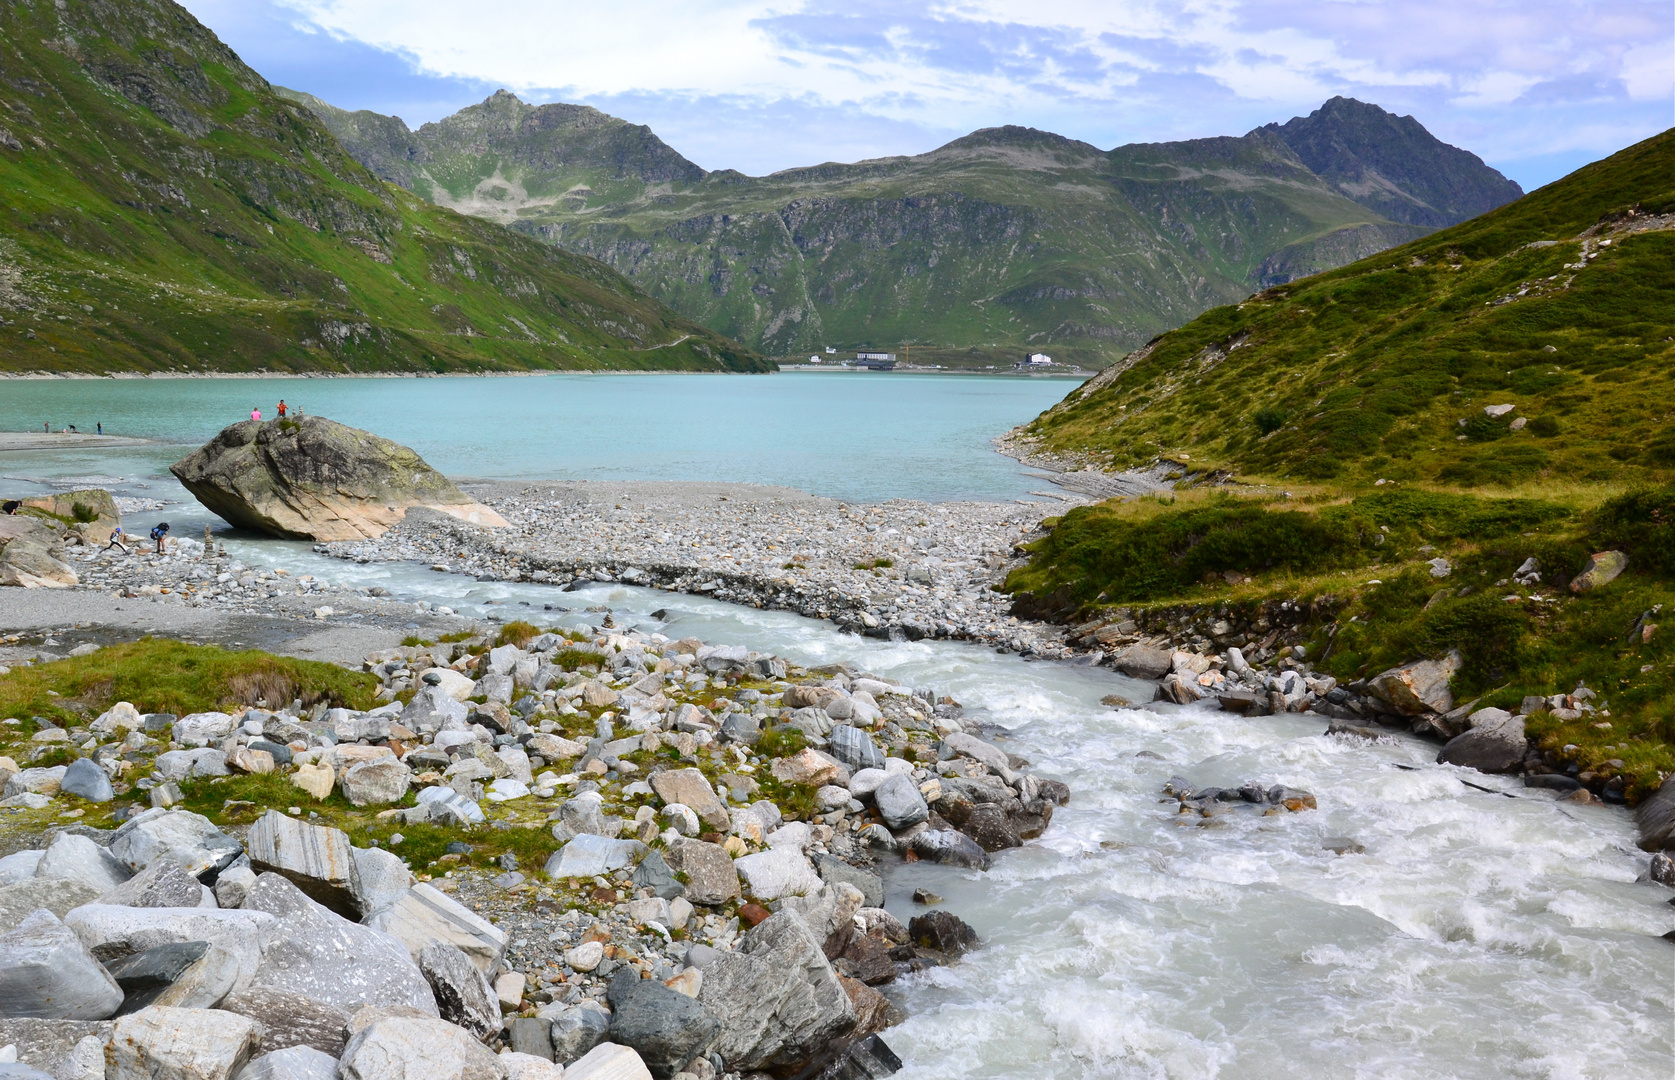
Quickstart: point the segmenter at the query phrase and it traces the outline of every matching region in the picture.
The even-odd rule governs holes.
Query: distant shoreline
[[[175,380],[238,379],[261,380],[290,379],[426,379],[449,378],[507,378],[569,375],[580,376],[662,376],[683,375],[750,376],[767,373],[752,372],[606,369],[602,370],[554,369],[528,371],[440,372],[122,372],[99,374],[76,372],[0,372],[0,380],[33,381]],[[1099,373],[1092,371],[1046,372],[991,371],[951,368],[935,369],[913,367],[890,372],[867,372],[871,374],[916,374],[1046,378],[1087,378]],[[861,372],[866,369],[806,365],[780,365],[777,373],[800,372]]]
[[[72,449],[92,449],[160,445],[156,440],[139,437],[104,435],[81,432],[70,433],[56,432],[10,432],[0,431],[0,452]]]

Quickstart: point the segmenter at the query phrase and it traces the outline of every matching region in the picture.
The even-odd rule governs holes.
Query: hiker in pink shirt
[[[251,416],[251,420],[260,422],[261,418],[261,412],[258,406],[252,409]]]

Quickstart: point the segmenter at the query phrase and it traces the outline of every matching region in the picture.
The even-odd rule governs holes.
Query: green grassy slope
[[[358,158],[389,178],[444,204],[599,258],[684,314],[772,354],[789,355],[823,346],[914,347],[916,357],[967,349],[980,359],[1014,359],[1023,349],[1042,349],[1063,360],[1103,366],[1158,332],[1270,282],[1330,267],[1423,234],[1435,224],[1390,221],[1377,209],[1420,179],[1407,209],[1450,184],[1516,193],[1516,185],[1423,132],[1407,134],[1399,182],[1357,165],[1379,159],[1380,130],[1367,116],[1392,117],[1369,105],[1318,121],[1309,131],[1334,149],[1332,180],[1315,174],[1274,130],[1241,137],[1100,149],[1048,133],[1013,127],[982,130],[925,155],[790,170],[755,179],[728,171],[705,174],[644,129],[575,105],[528,106],[503,93],[415,133],[372,114],[342,112],[299,93]],[[1469,197],[1428,212],[1450,222],[1472,211]]]
[[[1334,271],[1268,290],[1238,304],[1215,309],[1137,350],[1021,431],[1038,449],[1119,468],[1165,458],[1246,475],[1355,484],[1381,479],[1463,486],[1617,482],[1666,476],[1675,466],[1675,218],[1675,131],[1640,143],[1487,215]],[[1484,407],[1515,405],[1508,415],[1489,417]]]
[[[348,155],[312,113],[283,99],[183,9],[168,0],[17,0],[0,8],[0,266],[0,369],[29,371],[460,370],[538,368],[669,368],[763,370],[761,357],[667,309],[603,265],[448,211],[381,182]]]

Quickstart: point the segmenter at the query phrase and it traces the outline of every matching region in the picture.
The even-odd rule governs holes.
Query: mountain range
[[[507,91],[414,131],[396,117],[340,110],[306,93],[279,90],[317,114],[355,158],[380,177],[437,203],[601,260],[688,317],[770,355],[786,356],[827,346],[913,347],[915,359],[1013,359],[1024,349],[1047,350],[1060,359],[1103,367],[1163,331],[1255,290],[1333,268],[1493,209],[1521,195],[1520,188],[1473,155],[1435,139],[1416,121],[1352,99],[1334,98],[1309,115],[1233,137],[1122,146],[1109,150],[1022,126],[983,129],[922,155],[793,169],[761,177],[698,168],[644,127],[575,104],[528,105]]]
[[[0,9],[0,267],[0,369],[55,372],[317,370],[348,372],[562,368],[768,370],[763,357],[671,310],[598,261],[448,210],[385,183],[350,156],[310,110],[283,99],[187,11],[169,0],[8,0]]]

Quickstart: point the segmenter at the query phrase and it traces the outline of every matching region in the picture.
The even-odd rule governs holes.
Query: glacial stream
[[[910,1018],[885,1036],[907,1063],[902,1079],[1429,1077],[1654,1078],[1672,1076],[1675,947],[1658,936],[1675,926],[1668,889],[1634,880],[1646,864],[1624,810],[1563,804],[1512,781],[1434,764],[1435,746],[1404,735],[1370,743],[1325,736],[1321,717],[1241,717],[1202,707],[1113,709],[1098,702],[1112,692],[1144,702],[1152,687],[1105,670],[1022,660],[971,645],[862,639],[811,619],[652,590],[600,584],[570,594],[549,586],[477,581],[408,564],[352,565],[311,554],[303,545],[238,542],[238,555],[453,608],[464,614],[577,625],[602,618],[585,607],[608,605],[617,624],[747,646],[812,664],[846,660],[906,684],[953,695],[1009,749],[1073,789],[1044,838],[999,856],[988,874],[888,861],[888,906],[906,921],[914,888],[927,887],[976,928],[984,944],[956,965],[902,979],[888,991]],[[1159,790],[1175,774],[1202,784],[1282,783],[1314,792],[1319,810],[1267,817],[1236,813],[1204,824],[1178,815]],[[1363,852],[1335,855],[1326,840],[1355,841]]]

